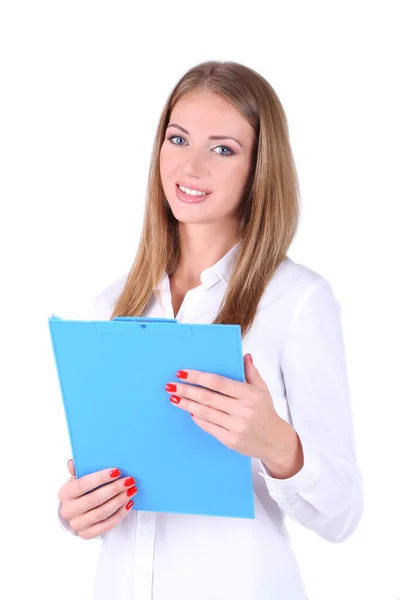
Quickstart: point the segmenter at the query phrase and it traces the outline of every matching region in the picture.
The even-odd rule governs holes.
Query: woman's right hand
[[[131,497],[136,495],[137,491],[133,477],[120,478],[120,471],[116,469],[105,469],[76,479],[74,466],[72,458],[68,463],[68,467],[71,477],[59,490],[58,497],[61,503],[60,513],[63,518],[67,520],[72,529],[83,539],[92,539],[110,530],[128,515],[133,504]]]

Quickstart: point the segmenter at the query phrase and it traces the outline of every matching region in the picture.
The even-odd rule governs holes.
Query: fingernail
[[[169,392],[176,392],[177,390],[177,388],[175,384],[171,384],[169,383],[165,385],[165,390]]]
[[[130,510],[130,509],[134,504],[135,503],[131,500],[126,504],[125,508],[128,510]]]
[[[128,498],[129,497],[133,495],[138,491],[136,487],[133,487],[131,488],[127,491]]]
[[[186,379],[188,377],[188,373],[186,371],[180,370],[176,373],[177,377],[178,377],[182,379]]]
[[[193,417],[195,416],[191,413],[189,414]]]
[[[250,360],[252,365],[255,364],[253,362],[252,355],[249,353]]]
[[[111,471],[110,476],[112,478],[116,478],[120,476],[121,474],[120,470],[118,469],[113,469],[115,470]]]
[[[125,487],[130,487],[134,485],[136,483],[134,478],[131,477],[127,479],[124,484]]]
[[[179,396],[173,395],[170,397],[170,401],[173,403],[178,404],[181,400],[181,398]]]

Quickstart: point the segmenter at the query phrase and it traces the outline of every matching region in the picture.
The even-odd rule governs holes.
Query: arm
[[[282,460],[273,464],[266,459],[260,462],[263,476],[271,496],[290,517],[329,541],[340,542],[348,538],[358,525],[363,509],[363,493],[362,476],[356,461],[349,387],[339,305],[328,282],[324,280],[307,289],[298,302],[281,360],[281,366],[292,423],[281,423],[282,435],[287,447],[281,452]]]

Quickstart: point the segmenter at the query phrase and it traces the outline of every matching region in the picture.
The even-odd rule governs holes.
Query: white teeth
[[[206,193],[195,190],[191,190],[188,188],[182,187],[184,186],[179,185],[179,187],[181,190],[182,191],[189,195],[206,195],[204,194]]]

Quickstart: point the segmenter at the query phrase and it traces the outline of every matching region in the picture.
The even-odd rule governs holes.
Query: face
[[[255,137],[253,129],[243,116],[224,97],[208,91],[197,91],[191,93],[177,103],[172,111],[160,154],[160,162],[161,178],[164,192],[173,214],[178,221],[185,223],[202,223],[221,222],[227,219],[235,219],[250,175],[252,150],[255,142]],[[189,195],[179,190],[178,183],[193,190],[206,191],[206,196]],[[210,139],[214,136],[220,139]]]

